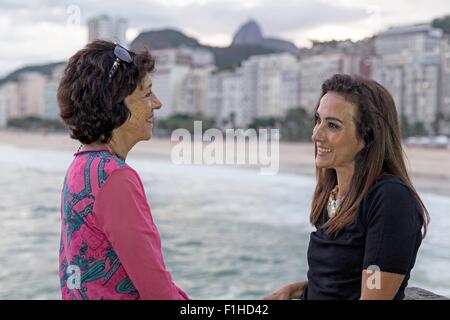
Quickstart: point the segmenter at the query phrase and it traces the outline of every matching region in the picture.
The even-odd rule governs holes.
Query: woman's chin
[[[319,169],[325,169],[330,168],[330,165],[324,162],[320,161],[316,161],[315,164],[316,168]]]
[[[152,132],[146,132],[142,134],[139,141],[147,141],[151,139],[152,137]]]

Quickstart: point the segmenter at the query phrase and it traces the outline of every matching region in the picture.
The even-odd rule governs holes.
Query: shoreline
[[[450,196],[450,170],[446,169],[450,161],[450,150],[405,147],[408,171],[415,186],[419,192],[431,193],[439,195]],[[68,133],[52,133],[0,130],[0,145],[12,145],[19,148],[28,148],[67,151],[75,153],[80,144],[69,137]],[[279,173],[296,174],[310,176],[314,176],[315,172],[313,155],[314,147],[312,143],[295,143],[279,142]],[[133,147],[132,156],[141,158],[148,157],[163,161],[171,161],[171,149],[179,142],[172,142],[167,139],[154,138],[147,142],[142,142]],[[255,170],[260,168],[255,165],[233,165],[234,168]]]

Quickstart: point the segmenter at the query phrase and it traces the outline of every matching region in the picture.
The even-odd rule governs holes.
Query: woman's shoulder
[[[88,180],[91,182],[96,181],[95,185],[97,185],[99,189],[109,180],[111,176],[115,176],[128,177],[135,180],[139,180],[139,176],[135,170],[124,161],[107,150],[100,150],[96,151],[79,152],[75,154],[75,158],[69,170],[70,176],[73,177],[78,177],[84,181]]]
[[[111,170],[123,169],[129,167],[127,163],[118,157],[112,154],[111,152],[107,151],[100,151],[96,152],[93,152],[93,156],[99,158],[99,165],[100,165],[104,164],[109,166],[107,167]]]
[[[418,212],[419,209],[417,201],[411,189],[400,177],[389,174],[383,174],[368,191],[363,200],[363,211],[368,218],[376,216],[398,217],[415,216],[410,214],[412,212]]]
[[[411,189],[408,186],[401,178],[395,175],[389,174],[382,174],[376,181],[368,190],[365,197],[367,201],[379,195],[384,195],[394,197],[401,195],[410,196],[412,197]]]
[[[110,171],[103,176],[100,173],[99,178],[99,188],[97,194],[97,199],[105,196],[106,194],[108,198],[113,194],[117,194],[117,197],[122,197],[126,195],[134,197],[145,197],[145,193],[144,189],[143,184],[140,177],[136,171],[130,166],[127,165],[123,167],[116,167],[114,170]]]
[[[113,179],[117,183],[124,183],[125,181],[132,182],[135,184],[140,185],[141,181],[140,177],[136,170],[129,165],[125,162],[118,158],[114,156],[110,155],[109,156],[105,155],[103,168],[100,160],[99,167],[98,165],[99,178],[104,177],[104,181]],[[101,172],[104,171],[104,173]]]

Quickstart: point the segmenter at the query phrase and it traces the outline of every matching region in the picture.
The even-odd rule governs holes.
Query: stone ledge
[[[444,296],[438,295],[434,293],[420,288],[414,287],[409,287],[405,289],[405,300],[448,300],[450,299]]]

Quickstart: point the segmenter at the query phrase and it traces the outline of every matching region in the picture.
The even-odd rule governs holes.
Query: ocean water
[[[223,167],[193,166],[178,166],[165,162],[133,157],[132,152],[127,162],[140,173],[152,210],[153,216],[161,234],[165,260],[175,282],[194,299],[258,299],[286,283],[305,279],[307,270],[306,255],[309,233],[313,230],[308,221],[310,202],[315,182],[314,178],[293,174],[280,174],[273,176],[263,176],[257,171]],[[60,223],[60,194],[65,172],[73,157],[70,152],[22,149],[7,145],[0,145],[0,299],[60,299],[58,272],[58,254]],[[421,246],[409,285],[424,288],[450,297],[450,217],[447,212],[450,207],[450,198],[431,194],[420,194],[433,217],[428,236]]]

